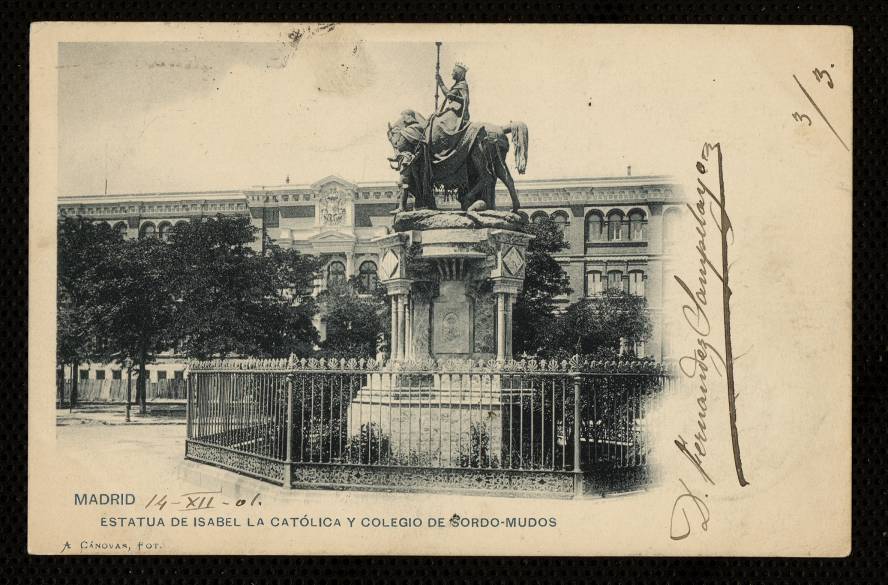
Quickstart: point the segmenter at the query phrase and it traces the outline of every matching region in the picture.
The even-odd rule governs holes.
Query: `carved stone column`
[[[390,359],[395,360],[398,353],[398,312],[397,308],[398,306],[397,295],[390,295],[391,307],[391,321],[390,344]]]
[[[515,294],[507,294],[506,307],[505,305],[506,313],[505,357],[506,361],[512,359],[513,355],[512,347],[513,343],[512,327],[513,321],[513,308],[517,295]]]
[[[497,361],[504,361],[506,358],[506,334],[507,330],[506,319],[506,306],[508,302],[508,293],[497,293]]]
[[[408,361],[412,360],[413,349],[412,346],[412,304],[411,295],[405,295],[403,299],[404,311],[405,318],[404,321],[404,337],[403,341],[404,353],[404,359]]]

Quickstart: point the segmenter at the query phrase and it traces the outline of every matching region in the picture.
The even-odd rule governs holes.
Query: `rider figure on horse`
[[[447,189],[457,189],[462,211],[495,210],[495,187],[497,179],[503,182],[509,193],[512,211],[517,212],[520,206],[512,177],[505,163],[505,156],[509,149],[509,134],[514,147],[516,168],[519,173],[524,173],[527,160],[527,127],[523,122],[513,121],[504,126],[486,123],[470,123],[470,109],[469,88],[466,80],[467,66],[457,61],[452,70],[453,86],[447,88],[440,74],[436,73],[437,89],[443,90],[444,100],[440,107],[427,119],[415,110],[404,110],[396,122],[388,125],[388,138],[396,152],[394,156],[389,158],[390,166],[401,173],[402,194],[394,214],[407,210],[407,199],[411,194],[415,200],[415,209],[437,209],[432,187],[440,185]]]
[[[466,128],[470,122],[469,105],[469,88],[466,79],[467,68],[462,62],[458,62],[453,65],[452,77],[456,83],[448,90],[440,74],[436,74],[436,80],[438,85],[445,97],[441,107],[430,119],[430,124],[433,124],[435,118],[440,119],[438,129],[450,135],[456,134]],[[431,131],[428,138],[431,143]]]

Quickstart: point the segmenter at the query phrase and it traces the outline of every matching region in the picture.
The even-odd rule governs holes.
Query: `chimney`
[[[627,176],[631,176],[631,165],[628,165],[627,168]]]

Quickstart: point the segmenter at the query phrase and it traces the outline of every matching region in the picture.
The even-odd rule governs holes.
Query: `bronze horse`
[[[506,127],[485,123],[475,124],[475,137],[464,155],[465,159],[456,163],[467,167],[468,189],[460,193],[461,208],[465,211],[495,210],[495,187],[497,178],[505,184],[510,194],[512,211],[517,212],[520,206],[513,179],[505,161],[509,146],[507,135],[511,135],[515,153],[515,165],[520,175],[526,170],[528,143],[528,131],[524,122],[511,122]],[[402,193],[397,212],[406,210],[407,198],[412,195],[415,199],[415,209],[437,209],[431,186],[435,183],[434,169],[427,159],[429,150],[426,140],[429,124],[423,116],[411,110],[405,110],[396,122],[388,125],[388,139],[397,153],[388,160],[393,169],[401,172]]]

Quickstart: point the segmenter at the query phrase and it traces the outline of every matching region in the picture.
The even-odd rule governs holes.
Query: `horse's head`
[[[404,134],[407,127],[400,119],[394,123],[396,124],[389,123],[388,126],[387,136],[396,153],[408,152],[412,151],[415,146],[415,142],[411,142],[408,134]]]
[[[411,110],[405,110],[394,124],[388,123],[387,136],[395,151],[395,155],[389,158],[390,164],[394,170],[402,170],[411,163],[416,153],[417,147],[423,137],[426,123],[425,118]]]

